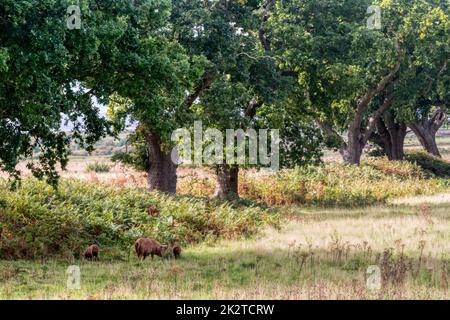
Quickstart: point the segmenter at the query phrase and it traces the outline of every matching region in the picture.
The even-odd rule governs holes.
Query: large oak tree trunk
[[[216,185],[215,197],[225,199],[239,196],[238,187],[239,167],[234,165],[232,166],[225,164],[216,167],[217,187]]]
[[[177,185],[177,165],[172,160],[171,154],[165,152],[162,148],[162,143],[160,137],[148,131],[145,134],[148,150],[149,163],[148,178],[149,189],[152,191],[157,191],[175,194]]]
[[[349,144],[345,149],[341,150],[341,154],[344,162],[345,164],[354,165],[360,165],[361,161],[362,153],[361,148],[357,146],[356,142],[355,144]]]
[[[436,135],[440,128],[443,126],[447,119],[447,112],[442,108],[437,109],[430,119],[426,119],[413,123],[407,124],[411,128],[426,151],[435,156],[441,157],[439,149],[436,142]]]
[[[357,99],[354,117],[348,128],[348,142],[346,143],[334,129],[330,123],[321,119],[316,121],[323,131],[341,141],[341,145],[340,152],[346,164],[360,165],[362,153],[367,143],[375,130],[376,122],[392,105],[394,97],[394,85],[397,81],[395,78],[400,68],[403,54],[399,43],[396,39],[395,46],[397,53],[397,62],[387,75],[383,77],[380,81],[363,96]],[[367,115],[370,105],[374,98],[379,94],[383,94],[383,101],[375,111]],[[364,118],[369,115],[367,126],[363,128]]]
[[[379,82],[375,87],[370,90],[363,96],[358,99],[354,118],[349,126],[348,133],[348,141],[346,145],[344,144],[341,153],[345,163],[355,165],[360,165],[362,153],[370,138],[375,129],[376,123],[391,106],[394,98],[393,89],[387,87],[393,87],[393,83],[396,82],[395,77],[400,68],[402,52],[398,42],[396,40],[395,45],[397,52],[397,62],[393,69],[384,77]],[[379,107],[369,116],[367,127],[363,128],[363,121],[371,103],[376,95],[381,93],[383,94],[383,101]]]
[[[341,148],[340,152],[343,158],[344,163],[354,165],[360,165],[361,161],[362,152],[365,146],[365,144],[362,140],[360,125],[354,121],[349,127],[348,134],[348,140],[346,144]]]
[[[397,128],[393,128],[392,132],[390,135],[391,141],[390,148],[391,146],[390,155],[390,160],[396,161],[404,160],[405,155],[404,150],[404,142],[406,137],[407,129],[405,125],[401,125]]]
[[[441,157],[441,155],[438,147],[436,141],[436,133],[431,130],[425,126],[423,126],[419,124],[409,124],[410,127],[417,137],[421,144],[427,152],[435,156],[440,157]]]
[[[407,131],[407,126],[402,123],[396,123],[393,119],[391,115],[387,114],[382,118],[378,119],[376,127],[377,127],[377,133],[374,134],[371,139],[374,143],[380,146],[391,161],[399,160],[403,160],[405,155],[404,152],[404,142],[406,137]]]

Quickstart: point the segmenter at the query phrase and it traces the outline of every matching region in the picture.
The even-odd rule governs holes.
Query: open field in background
[[[203,245],[186,248],[182,260],[147,260],[141,264],[133,254],[129,262],[125,253],[122,260],[105,256],[98,262],[89,263],[84,261],[64,260],[21,261],[17,262],[0,261],[0,299],[132,299],[136,298],[167,299],[408,299],[450,299],[450,200],[439,205],[395,206],[391,207],[379,206],[361,209],[308,209],[296,208],[281,230],[267,229],[254,240],[225,241],[212,245]],[[384,286],[380,291],[368,291],[366,284],[366,272],[369,265],[380,265]],[[81,265],[81,290],[66,290],[66,268],[74,264]]]
[[[127,147],[126,137],[127,133],[122,133],[117,141],[109,137],[97,143],[95,151],[90,155],[85,151],[76,146],[72,146],[72,155],[67,170],[61,172],[61,177],[74,177],[86,180],[117,181],[119,183],[129,184],[130,183],[145,186],[146,182],[146,178],[144,173],[137,172],[120,164],[114,164],[109,161],[114,152],[125,151]],[[439,130],[437,138],[437,142],[444,159],[450,160],[450,129]],[[188,168],[179,168],[179,174],[180,178],[189,177],[203,179],[203,178],[214,179],[214,174],[205,170],[191,170]],[[96,163],[106,163],[112,167],[109,174],[96,175],[86,170],[89,165]],[[409,133],[405,141],[405,151],[414,151],[423,150],[415,135]],[[336,152],[329,150],[324,153],[323,162],[333,162],[342,163],[341,156]],[[18,167],[25,175],[30,174],[22,162]],[[7,177],[4,173],[0,172],[0,177]]]
[[[443,158],[450,161],[450,129],[443,129],[438,132],[436,140]],[[405,140],[405,152],[412,151],[418,151],[423,149],[420,143],[417,138],[413,133],[409,133]],[[342,159],[339,153],[331,151],[325,151],[323,159],[326,162],[330,162],[330,161],[342,163]]]
[[[240,177],[239,191],[242,198],[271,206],[290,205],[347,206],[351,207],[372,205],[380,203],[384,203],[395,198],[411,196],[430,195],[445,193],[450,190],[450,180],[437,177],[428,177],[429,173],[418,166],[407,162],[390,162],[382,158],[365,159],[360,167],[352,166],[344,166],[338,163],[331,162],[319,167],[314,166],[281,171],[276,174],[254,170],[241,170]],[[99,184],[121,188],[147,188],[147,179],[145,173],[139,172],[119,164],[112,163],[106,158],[93,158],[92,160],[82,159],[73,159],[69,164],[67,170],[61,173],[62,179],[70,179],[74,178],[88,183]],[[214,172],[205,168],[197,168],[179,167],[178,172],[178,181],[177,192],[182,195],[204,198],[211,198],[214,194],[216,182]],[[95,172],[87,170],[91,166],[106,166],[110,168],[108,172]],[[450,163],[445,166],[450,169]]]

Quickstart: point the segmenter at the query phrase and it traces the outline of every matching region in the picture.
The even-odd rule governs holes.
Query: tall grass
[[[447,189],[445,181],[432,177],[420,167],[409,162],[390,162],[384,159],[368,159],[360,166],[347,166],[339,164],[325,164],[319,167],[306,167],[283,171],[275,175],[268,175],[260,177],[250,176],[243,177],[241,185],[241,192],[242,196],[274,205],[306,204],[324,206],[360,206],[384,203],[391,199],[398,197],[421,195],[437,193]]]
[[[394,198],[410,196],[429,195],[449,190],[450,185],[448,180],[437,177],[429,168],[425,169],[421,165],[406,161],[393,162],[383,158],[371,158],[363,162],[361,166],[349,166],[336,163],[329,163],[318,166],[310,166],[281,171],[275,174],[252,172],[243,172],[240,176],[240,193],[241,197],[261,202],[270,205],[292,205],[337,206],[364,206],[385,203]],[[185,177],[179,184],[179,192],[183,194],[193,194],[197,196],[211,196],[214,191],[215,184],[212,177],[199,177],[194,175]]]
[[[298,221],[289,221],[281,231],[268,229],[258,238],[233,241],[221,241],[213,245],[190,246],[184,250],[182,258],[178,260],[155,259],[141,262],[133,255],[130,260],[122,261],[102,251],[99,261],[52,259],[42,261],[0,261],[0,299],[320,299],[449,299],[450,257],[447,249],[450,232],[448,226],[449,212],[447,206],[425,208],[417,207],[377,207],[366,209],[332,209],[312,208],[307,215],[298,207]],[[81,290],[68,290],[66,269],[71,263],[81,267]],[[368,290],[367,281],[369,266],[379,266],[381,273],[381,290]]]

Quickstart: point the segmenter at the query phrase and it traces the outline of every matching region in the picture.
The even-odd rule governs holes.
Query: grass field
[[[450,194],[437,205],[429,205],[426,198],[412,199],[402,199],[402,204],[411,201],[414,205],[394,205],[346,210],[340,209],[294,209],[281,230],[268,229],[256,239],[241,241],[225,241],[212,246],[203,245],[187,248],[180,260],[148,260],[141,262],[132,254],[129,261],[125,251],[120,258],[110,259],[106,252],[98,262],[70,260],[30,261],[0,261],[0,299],[198,299],[444,299],[449,299],[450,263]],[[378,291],[369,291],[366,285],[367,268],[371,265],[377,265],[382,269],[383,288]],[[66,288],[67,277],[66,272],[69,265],[79,265],[81,269],[81,290],[70,290]]]

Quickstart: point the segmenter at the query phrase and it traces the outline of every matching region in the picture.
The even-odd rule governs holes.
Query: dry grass
[[[370,208],[346,210],[338,209],[291,209],[289,219],[282,230],[267,229],[258,239],[242,241],[225,241],[213,246],[204,245],[188,248],[180,261],[148,260],[141,264],[133,256],[131,261],[119,261],[103,257],[100,262],[92,263],[80,261],[10,262],[0,262],[0,299],[73,299],[77,298],[86,299],[263,299],[449,299],[450,263],[450,213],[447,206],[424,206],[374,207]],[[80,264],[82,272],[82,290],[69,291],[65,287],[67,265]],[[369,265],[378,265],[382,269],[383,287],[381,291],[369,291],[366,286],[366,272]]]
[[[449,204],[450,202],[450,193],[446,193],[444,194],[440,194],[428,196],[405,197],[403,198],[394,199],[391,204],[398,205],[407,205],[414,206],[427,204],[432,205],[441,205]]]
[[[112,163],[109,157],[82,157],[71,159],[65,171],[59,170],[60,174],[62,178],[75,178],[83,181],[97,183],[103,183],[119,187],[147,187],[147,177],[146,173],[138,172],[133,169],[117,163]],[[196,186],[203,183],[214,184],[214,175],[209,171],[201,169],[179,168],[178,171],[180,189],[186,189],[190,186]],[[87,167],[97,163],[102,163],[110,165],[110,171],[103,173],[90,172]],[[31,175],[30,171],[26,168],[26,164],[23,162],[18,165],[17,169],[22,172],[24,178]],[[9,176],[4,172],[0,171],[0,178],[6,178]],[[215,184],[210,187],[214,189]]]
[[[322,167],[300,168],[292,170],[284,170],[276,174],[263,171],[251,170],[241,170],[240,177],[239,192],[242,197],[270,205],[294,205],[353,206],[370,205],[392,201],[393,198],[433,194],[446,192],[450,187],[441,179],[429,179],[421,168],[408,162],[390,162],[384,159],[366,159],[361,167],[347,167],[337,164],[328,163]],[[128,187],[147,188],[147,175],[120,164],[110,162],[108,157],[91,157],[89,158],[75,158],[70,161],[66,171],[59,172],[63,178],[73,178],[92,183],[101,183],[121,188]],[[215,191],[216,179],[214,172],[205,168],[196,168],[180,167],[177,172],[178,176],[177,194],[199,197],[212,197]],[[111,166],[109,172],[102,173],[90,172],[86,168],[98,163]],[[29,176],[30,172],[25,169],[23,162],[18,168],[23,171],[23,176]],[[0,171],[0,177],[6,177]]]

